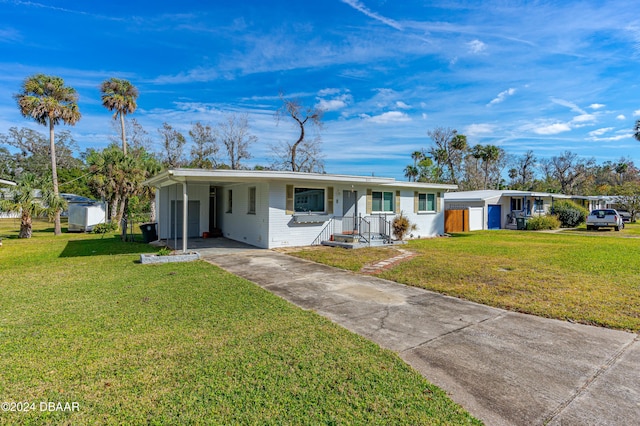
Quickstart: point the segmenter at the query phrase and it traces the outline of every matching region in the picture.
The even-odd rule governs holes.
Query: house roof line
[[[331,174],[309,173],[286,171],[267,171],[259,170],[191,169],[177,168],[164,171],[144,182],[148,186],[164,186],[181,182],[208,182],[215,180],[220,182],[231,183],[242,181],[251,181],[256,182],[270,180],[290,181],[295,180],[308,182],[373,184],[382,186],[441,189],[457,189],[454,185],[407,182],[399,182],[392,178]]]
[[[593,199],[593,197],[542,192],[529,191],[507,190],[481,190],[477,191],[464,191],[447,193],[445,196],[446,201],[457,202],[461,202],[484,201],[493,198],[498,198],[502,196],[519,197],[549,197],[559,199],[569,199],[573,198],[586,199]]]

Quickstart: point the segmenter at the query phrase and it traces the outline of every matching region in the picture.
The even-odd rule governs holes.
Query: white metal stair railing
[[[311,245],[320,245],[324,241],[329,241],[334,233],[335,227],[335,218],[332,216],[316,238],[314,240]]]

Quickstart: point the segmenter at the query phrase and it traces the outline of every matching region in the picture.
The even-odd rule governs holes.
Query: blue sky
[[[295,138],[291,125],[274,120],[280,90],[304,103],[326,109],[322,138],[327,172],[397,177],[403,180],[403,168],[411,162],[410,152],[429,146],[427,131],[439,126],[454,128],[467,135],[470,144],[496,144],[515,156],[531,148],[538,157],[549,157],[569,150],[599,162],[627,157],[640,165],[639,144],[631,135],[634,123],[640,116],[640,16],[634,1],[439,1],[327,0],[315,2],[293,2],[289,0],[233,1],[115,1],[101,2],[0,0],[0,133],[15,125],[47,130],[21,117],[12,97],[26,76],[41,72],[60,76],[78,91],[82,120],[70,129],[82,149],[106,147],[113,132],[111,114],[101,106],[98,86],[110,76],[129,79],[141,92],[135,117],[155,139],[164,120],[186,133],[192,122],[218,123],[227,112],[248,112],[252,133],[259,137],[247,166],[270,164],[272,145]]]

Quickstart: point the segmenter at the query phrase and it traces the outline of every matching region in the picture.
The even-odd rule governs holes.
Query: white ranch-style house
[[[144,183],[156,189],[156,208],[159,239],[172,241],[185,252],[188,248],[188,239],[206,236],[220,236],[263,248],[312,245],[336,240],[345,235],[367,240],[390,237],[390,223],[400,212],[418,227],[412,233],[413,237],[426,237],[444,234],[444,192],[455,189],[456,185],[405,182],[399,182],[392,178],[272,171],[189,169],[173,169],[162,172]]]

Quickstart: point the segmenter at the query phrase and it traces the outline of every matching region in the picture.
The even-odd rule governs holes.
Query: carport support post
[[[183,247],[182,249],[183,253],[187,253],[188,239],[188,203],[187,184],[186,180],[183,184],[183,223],[182,225]]]

